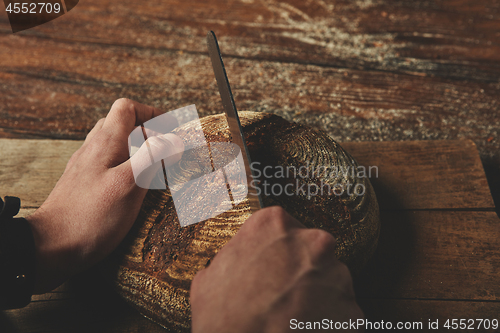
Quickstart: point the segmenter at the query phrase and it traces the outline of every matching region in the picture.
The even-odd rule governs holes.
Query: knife
[[[257,190],[252,184],[256,184],[257,179],[250,165],[252,164],[243,133],[241,124],[238,115],[225,69],[220,52],[219,46],[214,32],[210,31],[207,35],[207,41],[208,49],[221,98],[223,104],[233,143],[239,146],[242,154],[247,179],[248,197],[252,213],[263,207],[262,199]]]

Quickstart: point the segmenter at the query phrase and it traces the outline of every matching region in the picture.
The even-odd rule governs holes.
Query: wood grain
[[[500,302],[472,302],[441,300],[412,300],[390,299],[359,299],[358,302],[365,313],[366,319],[372,322],[391,322],[395,328],[398,322],[422,323],[422,329],[417,329],[399,330],[401,331],[424,332],[440,332],[449,331],[443,326],[449,318],[451,324],[451,319],[474,319],[478,318],[491,320],[498,319],[498,313],[500,313]],[[482,326],[478,329],[479,320],[474,325],[474,332],[498,332],[498,330],[491,329],[487,330]],[[432,330],[428,328],[429,320],[435,322],[437,319],[439,323],[439,330]],[[365,332],[379,332],[382,330],[376,330],[372,329]]]
[[[355,157],[359,164],[364,166],[368,171],[370,166],[378,166],[378,175],[373,168],[371,180],[377,194],[381,210],[414,209],[477,209],[494,210],[495,206],[492,200],[479,156],[475,154],[476,146],[471,140],[457,141],[432,140],[431,141],[395,142],[380,142],[376,144],[377,154],[373,154],[375,143],[365,142],[350,142],[342,143],[343,147]]]
[[[209,28],[215,30],[219,38],[238,106],[242,109],[271,112],[324,129],[338,141],[367,141],[453,139],[472,139],[478,147],[492,187],[500,187],[499,102],[500,6],[498,0],[481,3],[471,0],[406,1],[370,0],[343,1],[253,0],[223,2],[217,1],[144,1],[90,0],[79,3],[70,13],[41,26],[12,36],[5,13],[0,19],[0,81],[0,137],[82,139],[98,119],[106,114],[113,101],[120,97],[128,97],[169,110],[195,102],[204,115],[221,112],[220,105],[206,52],[204,37]]]
[[[371,181],[379,198],[381,210],[416,209],[493,209],[494,207],[474,144],[470,141],[417,141],[415,142],[389,142],[377,143],[371,142],[353,143],[347,142],[341,144],[356,160],[368,170],[369,166],[378,166],[378,179],[374,169]],[[20,140],[0,139],[0,148],[4,157],[0,162],[0,181],[5,192],[23,198],[23,208],[37,208],[46,198],[62,173],[69,158],[82,145],[81,141]]]
[[[496,237],[500,230],[499,220],[491,208],[485,211],[478,211],[479,207],[491,207],[484,185],[484,176],[481,172],[476,149],[469,141],[456,142],[442,141],[432,142],[420,142],[348,143],[342,145],[363,165],[378,164],[380,170],[393,170],[389,174],[400,181],[384,185],[389,178],[380,173],[380,183],[373,182],[380,201],[386,203],[381,216],[382,224],[379,247],[373,259],[355,281],[356,293],[367,318],[373,320],[424,320],[439,318],[494,318],[498,314],[500,301],[497,280],[500,265]],[[160,332],[165,330],[142,317],[126,305],[93,273],[85,273],[52,292],[34,297],[34,302],[24,309],[7,311],[0,313],[0,326],[3,332],[86,332],[92,331],[111,332]],[[76,141],[27,140],[0,139],[0,147],[16,159],[0,159],[0,171],[10,167],[10,176],[21,183],[12,182],[3,174],[1,184],[8,184],[20,198],[30,197],[30,190],[37,194],[29,205],[41,203],[57,180],[71,154],[82,144]],[[462,181],[450,184],[442,182],[437,190],[430,180],[437,175],[446,180],[450,171]],[[47,184],[43,190],[31,189],[26,182],[37,181],[34,175],[42,174],[44,169]],[[458,209],[442,192],[444,187],[454,194],[462,206]],[[416,177],[405,171],[415,167],[422,176]],[[424,207],[431,203],[429,197],[438,202],[431,210]],[[422,151],[430,152],[425,164],[422,160]],[[415,204],[418,209],[404,209],[407,203]],[[28,214],[34,208],[25,208],[20,214]],[[412,194],[426,190],[427,196]],[[460,189],[459,183],[464,190],[461,194],[452,189]],[[439,146],[443,146],[443,154],[439,155]],[[470,201],[457,198],[471,196]],[[27,169],[21,164],[29,160]],[[428,179],[421,184],[417,182]]]
[[[496,204],[500,208],[500,125],[498,97],[500,93],[500,1],[446,0],[427,1],[421,0],[309,0],[176,1],[86,0],[79,3],[70,13],[39,27],[13,35],[4,11],[0,18],[0,138],[49,138],[82,140],[98,119],[106,115],[113,101],[120,97],[127,97],[168,110],[194,103],[204,116],[222,111],[205,48],[204,35],[212,28],[218,35],[238,109],[270,112],[324,130],[338,141],[375,141],[361,144],[343,144],[364,165],[380,163],[380,179],[372,181],[393,234],[381,233],[391,248],[410,252],[417,271],[427,270],[439,272],[426,282],[402,273],[402,282],[416,286],[426,295],[444,293],[437,278],[441,268],[438,264],[453,247],[449,240],[458,242],[458,252],[449,254],[456,265],[442,269],[450,283],[447,292],[454,292],[462,278],[470,282],[462,295],[473,295],[475,287],[479,298],[491,297],[480,284],[478,269],[496,258],[497,253],[482,261],[465,251],[472,249],[470,233],[479,239],[491,241],[481,228],[495,232],[490,200],[475,150],[467,141],[462,145],[472,150],[460,152],[460,144],[441,142],[453,158],[424,156],[427,160],[415,161],[406,149],[421,157],[421,143],[385,143],[379,147],[376,141],[470,139],[477,146]],[[43,295],[29,308],[0,314],[0,326],[9,332],[160,331],[159,327],[118,305],[103,301],[102,295],[89,293],[91,300],[85,305],[58,299],[62,295],[54,293]],[[22,197],[25,215],[44,201],[72,153],[82,142],[74,142],[71,149],[49,152],[50,170],[32,159],[44,155],[43,149],[17,150],[1,140],[0,183],[6,193]],[[364,289],[366,297],[360,301],[368,317],[382,319],[431,318],[435,313],[443,317],[483,317],[483,313],[499,314],[498,301],[380,299],[374,289]],[[428,206],[441,212],[416,212],[420,217],[436,221],[436,226],[403,215],[405,206],[424,211]],[[407,245],[396,242],[397,230],[408,238],[408,229],[419,236]],[[453,215],[461,223],[455,226],[448,218],[435,218],[458,209],[466,210]],[[465,275],[457,253],[464,255],[466,266],[474,268],[472,277]],[[388,286],[382,280],[383,272],[375,268],[373,285]],[[402,169],[414,167],[427,176],[421,179]],[[376,262],[392,271],[397,269],[395,263]],[[108,312],[115,307],[124,310],[124,317]],[[401,178],[401,183],[391,183],[388,174]],[[422,241],[429,249],[415,247],[415,240]],[[16,162],[16,158],[28,162],[29,170]],[[445,225],[451,233],[434,233]],[[386,154],[395,165],[384,164]],[[401,291],[399,281],[395,281],[394,291]],[[451,172],[461,175],[462,180],[454,179]],[[406,290],[406,295],[416,295],[416,291]],[[435,150],[430,142],[424,149]],[[469,231],[468,223],[478,228]],[[454,202],[445,194],[452,193]]]
[[[0,163],[0,182],[3,193],[21,198],[23,208],[38,208],[50,193],[59,178],[62,174],[69,159],[74,152],[81,146],[82,142],[74,141],[24,140],[0,139],[0,150],[2,153],[2,159]]]
[[[356,291],[358,297],[383,298],[429,299],[500,301],[500,287],[497,282],[500,274],[500,256],[498,255],[497,236],[500,231],[500,221],[494,212],[463,211],[459,212],[447,211],[394,211],[392,212],[381,212],[381,232],[379,246],[373,259],[356,280]]]

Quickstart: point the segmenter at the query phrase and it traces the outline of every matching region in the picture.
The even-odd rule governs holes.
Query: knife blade
[[[221,55],[219,46],[214,32],[210,31],[207,35],[207,40],[208,50],[223,105],[233,142],[238,145],[241,151],[244,163],[247,178],[248,198],[252,212],[255,212],[263,207],[262,199],[255,186],[257,179],[251,167],[251,160],[242,129],[227,76]]]

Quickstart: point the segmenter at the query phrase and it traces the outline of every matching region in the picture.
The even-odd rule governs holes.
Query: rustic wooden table
[[[72,11],[53,22],[12,35],[5,12],[0,17],[0,137],[14,139],[57,139],[82,140],[98,119],[105,116],[115,98],[126,97],[168,110],[195,103],[202,116],[222,111],[205,44],[206,31],[213,30],[217,33],[239,110],[267,111],[326,131],[348,149],[363,164],[380,166],[380,178],[372,180],[380,201],[383,226],[379,250],[367,269],[356,280],[356,292],[369,320],[415,320],[498,317],[500,309],[498,233],[500,229],[493,199],[500,208],[500,102],[500,1],[414,0],[410,1],[366,0],[341,1],[333,0],[150,1],[82,0]],[[138,315],[89,272],[47,295],[39,296],[25,309],[0,313],[0,330],[11,332],[122,332],[163,331],[160,327]],[[3,194],[22,196],[25,215],[42,203],[71,153],[81,144],[77,141],[33,141],[1,140],[2,164],[0,183]],[[472,141],[422,141],[443,139]]]

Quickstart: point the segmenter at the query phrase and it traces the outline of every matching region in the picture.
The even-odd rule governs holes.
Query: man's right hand
[[[296,318],[297,322],[320,322],[324,319],[341,322],[363,318],[363,313],[356,303],[350,273],[347,267],[334,257],[335,239],[330,233],[316,229],[307,229],[280,207],[269,207],[256,212],[246,221],[238,233],[220,251],[212,261],[209,267],[197,273],[191,286],[192,331],[208,333],[237,332],[285,332],[292,331],[291,320]]]

